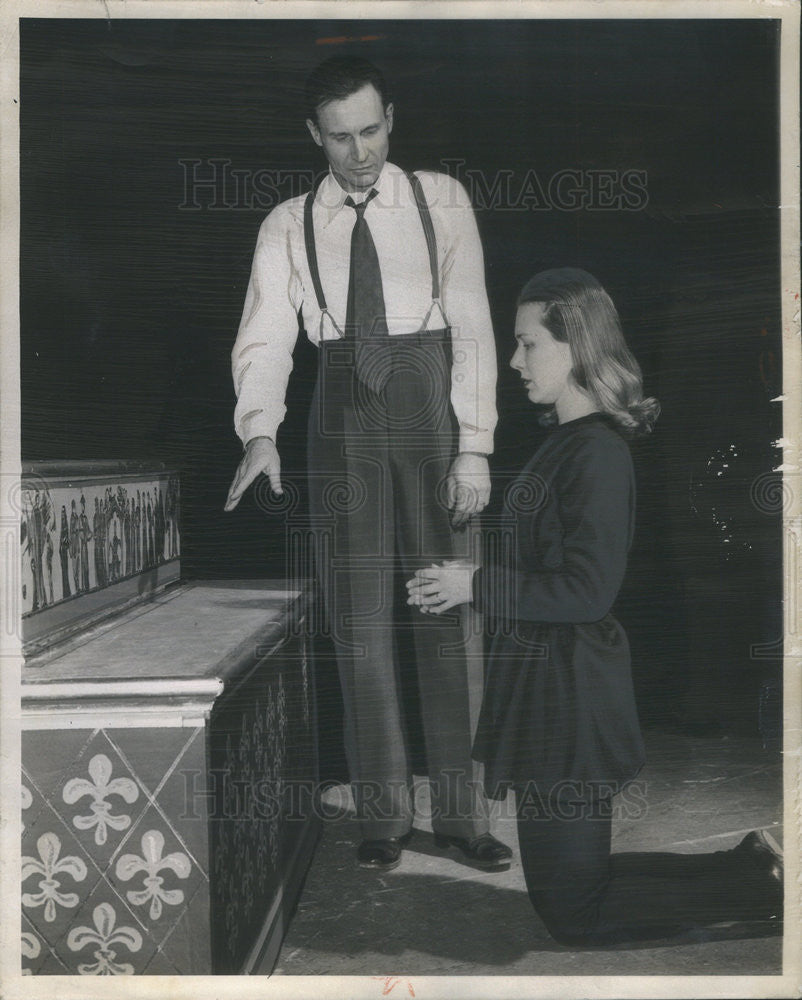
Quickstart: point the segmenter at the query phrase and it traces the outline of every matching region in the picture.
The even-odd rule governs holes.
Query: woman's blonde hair
[[[589,273],[577,268],[560,268],[540,272],[527,282],[518,297],[518,306],[537,302],[544,306],[543,323],[556,340],[569,343],[573,361],[573,376],[578,386],[588,393],[600,411],[609,415],[624,433],[633,436],[650,433],[660,411],[660,404],[654,397],[643,398],[641,368],[626,344],[617,311],[610,297],[598,281]],[[546,416],[546,422],[555,422],[556,414],[552,411]]]

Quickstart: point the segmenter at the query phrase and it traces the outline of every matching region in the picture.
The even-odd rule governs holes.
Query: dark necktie
[[[346,336],[361,339],[388,335],[380,267],[375,246],[364,215],[368,204],[378,193],[374,188],[361,204],[355,204],[349,195],[344,203],[356,211],[356,219],[352,233],[346,323]]]

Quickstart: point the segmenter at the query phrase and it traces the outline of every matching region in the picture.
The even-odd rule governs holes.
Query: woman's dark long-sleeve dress
[[[509,558],[481,569],[474,578],[475,601],[497,621],[490,654],[487,685],[473,754],[485,763],[485,783],[490,796],[503,797],[508,785],[536,781],[544,795],[562,782],[598,783],[618,788],[637,774],[645,759],[631,679],[629,646],[624,631],[610,613],[623,579],[634,526],[635,486],[629,447],[605,416],[593,414],[556,426],[507,492],[501,537],[508,539]]]
[[[725,921],[776,921],[782,911],[782,886],[766,876],[765,859],[747,847],[748,840],[730,850],[703,854],[645,853],[611,854],[611,797],[640,770],[645,758],[632,685],[629,649],[624,631],[610,613],[623,579],[634,526],[634,475],[628,446],[607,417],[595,414],[556,426],[508,492],[503,528],[495,548],[510,555],[490,563],[474,575],[474,599],[496,622],[474,756],[485,763],[485,784],[490,795],[501,798],[512,785],[516,793],[520,855],[530,899],[554,938],[567,944],[598,944],[664,936],[685,928]]]

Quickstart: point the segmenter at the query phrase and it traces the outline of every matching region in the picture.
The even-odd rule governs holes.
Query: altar
[[[182,581],[171,559],[157,557],[145,584],[134,567],[114,609],[99,613],[103,587],[87,588],[90,617],[82,622],[80,607],[58,613],[49,641],[38,623],[30,630],[22,682],[22,967],[28,974],[237,974],[272,967],[320,831],[314,682],[306,632],[311,596],[304,584],[288,590],[284,581]],[[122,574],[106,583],[119,588],[125,581]]]

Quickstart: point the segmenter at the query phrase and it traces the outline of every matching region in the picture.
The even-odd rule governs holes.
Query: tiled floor
[[[509,871],[498,874],[478,873],[435,849],[429,826],[422,817],[400,867],[387,874],[364,872],[354,862],[359,829],[348,813],[351,799],[344,787],[326,797],[334,817],[328,821],[273,975],[357,975],[408,976],[505,975],[772,975],[781,972],[781,938],[777,936],[745,936],[723,929],[687,934],[677,939],[624,948],[575,951],[552,942],[531,907],[524,890],[513,819],[506,808],[494,808],[493,831],[517,851]],[[614,828],[614,850],[708,851],[733,846],[750,828],[770,828],[781,841],[781,766],[779,754],[765,751],[758,740],[734,738],[703,739],[653,732],[646,734],[649,763],[638,779],[645,785],[647,806],[639,815],[619,819]],[[425,817],[427,800],[426,785],[421,784],[417,803]]]

